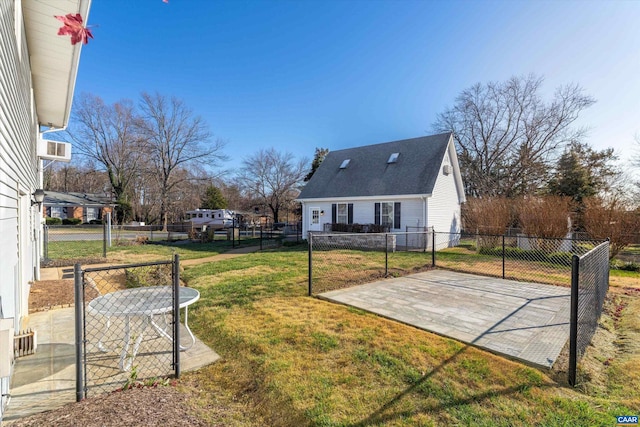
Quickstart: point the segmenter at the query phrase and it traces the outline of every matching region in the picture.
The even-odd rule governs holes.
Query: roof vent
[[[396,152],[397,153],[392,153],[388,159],[387,164],[396,163],[400,153]]]
[[[452,172],[452,168],[451,165],[444,165],[443,168],[443,173],[444,175],[448,175]]]
[[[345,169],[349,164],[351,159],[346,159],[341,163],[340,168],[341,169]]]

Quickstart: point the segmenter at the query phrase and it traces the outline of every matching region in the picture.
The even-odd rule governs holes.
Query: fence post
[[[385,277],[389,276],[388,275],[388,233],[385,233]]]
[[[502,238],[502,278],[505,279],[505,236],[503,233]]]
[[[175,377],[180,379],[180,302],[180,296],[179,298],[180,284],[179,254],[174,254],[172,267],[173,269],[173,284],[172,282],[173,290],[173,334],[174,338],[173,342],[174,364]]]
[[[235,218],[232,218],[232,227],[231,231],[232,237],[232,248],[235,248]]]
[[[263,248],[263,227],[261,223],[260,228],[260,249],[262,252]]]
[[[107,220],[106,231],[107,229],[106,237],[107,235],[107,241],[108,247],[112,247],[112,219],[111,212],[107,212],[106,214]]]
[[[83,362],[84,336],[84,328],[83,313],[84,309],[83,292],[83,283],[82,276],[83,274],[80,263],[76,263],[74,266],[74,297],[75,319],[75,351],[76,373],[76,402],[80,401],[85,397],[84,392],[84,379],[83,372],[84,366]]]
[[[313,234],[309,232],[308,235],[308,296],[312,296],[312,265],[313,237],[312,239]]]
[[[107,256],[107,225],[106,221],[103,221],[103,257],[106,258]]]
[[[44,258],[48,260],[48,253],[49,233],[49,228],[45,223],[44,230]]]
[[[435,242],[436,244],[435,230],[436,229],[432,228],[432,267],[435,267],[436,265]]]
[[[578,302],[579,297],[578,293],[579,289],[579,270],[580,258],[576,255],[572,255],[571,287],[570,320],[570,340],[568,377],[568,381],[571,386],[576,386],[577,359],[577,344],[578,322]]]
[[[428,229],[425,225],[425,227],[423,227],[424,234],[423,239],[424,243],[423,248],[423,253],[427,253],[426,252],[428,245]]]

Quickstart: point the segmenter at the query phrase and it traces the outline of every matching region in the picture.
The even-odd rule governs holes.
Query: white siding
[[[413,227],[417,226],[421,227],[424,226],[424,204],[423,200],[419,198],[411,199],[398,199],[391,196],[384,196],[377,200],[355,200],[341,199],[335,202],[319,202],[307,201],[303,203],[302,211],[303,213],[303,236],[305,236],[309,229],[309,216],[310,208],[315,207],[319,208],[326,213],[320,217],[322,227],[324,230],[324,224],[328,224],[332,223],[332,203],[353,203],[353,223],[362,224],[374,224],[375,203],[380,202],[401,202],[401,228],[397,230],[390,230],[393,232],[404,232],[407,226]]]
[[[320,216],[320,231],[324,230],[324,224],[331,223],[331,203],[323,202],[302,202],[302,235],[305,239],[309,230],[310,220],[310,208],[318,208],[322,211],[324,211],[324,214]]]
[[[400,230],[390,230],[393,231],[405,231],[407,226],[424,226],[423,215],[423,202],[419,199],[398,199],[391,196],[384,196],[378,200],[358,201],[354,201],[354,223],[365,224],[371,224],[375,223],[374,212],[375,214],[375,203],[386,202],[401,202],[401,226]]]
[[[20,11],[20,2],[8,1],[0,1],[0,269],[2,276],[0,283],[1,310],[4,317],[13,317],[16,329],[20,328],[21,318],[27,314],[28,304],[29,281],[34,280],[34,269],[37,264],[37,246],[34,238],[39,219],[36,210],[30,205],[30,195],[37,187],[38,180],[37,159],[35,154],[37,133],[38,129],[32,106],[31,74],[28,61],[27,48]],[[8,390],[8,378],[1,378],[0,383],[3,394]],[[6,402],[3,400],[0,405],[0,419]]]
[[[359,224],[370,224],[374,223],[374,201],[354,201],[353,214],[353,222]]]
[[[455,181],[455,174],[453,170],[447,176],[443,172],[443,166],[449,162],[449,156],[446,156],[440,168],[432,196],[428,200],[428,226],[433,227],[436,232],[459,232],[461,228],[460,207],[460,196]],[[450,143],[449,150],[453,149]]]

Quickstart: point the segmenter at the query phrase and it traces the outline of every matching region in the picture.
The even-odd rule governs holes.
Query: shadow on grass
[[[459,350],[409,387],[398,394],[377,410],[361,421],[346,425],[349,427],[363,427],[373,425],[380,425],[398,419],[403,419],[420,414],[434,411],[438,411],[466,405],[473,403],[478,403],[496,396],[505,396],[525,391],[531,387],[548,388],[561,388],[561,386],[556,384],[542,384],[532,380],[529,384],[524,383],[499,390],[492,390],[479,393],[468,397],[456,399],[446,402],[410,411],[406,410],[387,414],[384,413],[390,410],[404,398],[414,393],[423,393],[422,388],[430,379],[440,372],[448,365],[452,363],[462,354],[472,347],[468,345]]]

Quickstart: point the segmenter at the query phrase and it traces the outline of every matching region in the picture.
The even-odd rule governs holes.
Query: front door
[[[322,231],[322,226],[320,222],[321,211],[320,208],[315,207],[311,207],[309,211],[309,225],[308,230],[311,231]]]

